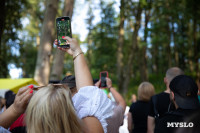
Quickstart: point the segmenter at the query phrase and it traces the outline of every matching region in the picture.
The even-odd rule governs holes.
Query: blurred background
[[[164,91],[165,87],[163,80],[166,70],[170,67],[177,66],[184,70],[186,74],[192,76],[199,84],[200,74],[200,0],[94,0],[1,0],[0,7],[0,78],[33,78],[39,84],[46,84],[50,81],[57,81],[62,79],[65,75],[74,74],[73,67],[73,61],[71,57],[56,49],[53,43],[56,38],[56,26],[55,21],[57,17],[66,16],[70,16],[72,20],[72,29],[73,37],[79,40],[80,45],[83,50],[94,79],[98,79],[100,71],[109,71],[109,76],[113,81],[114,86],[124,95],[127,102],[131,97],[132,93],[136,93],[138,85],[143,81],[150,81],[155,87],[157,92]]]

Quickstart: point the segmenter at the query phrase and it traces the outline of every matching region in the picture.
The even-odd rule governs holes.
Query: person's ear
[[[174,95],[174,94],[171,90],[170,93],[170,99],[174,101],[175,100]]]
[[[168,78],[164,77],[164,83],[167,84],[167,79]]]

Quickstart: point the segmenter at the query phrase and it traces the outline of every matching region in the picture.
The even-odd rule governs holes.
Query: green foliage
[[[101,12],[102,10],[101,16],[101,20],[96,26],[95,25],[91,31],[92,44],[91,45],[92,52],[91,63],[90,61],[91,67],[91,71],[94,79],[95,78],[99,78],[99,72],[104,71],[108,71],[110,76],[111,75],[114,73],[115,73],[116,67],[116,51],[117,45],[116,47],[117,41],[117,37],[116,39],[117,34],[116,23],[114,16],[115,16],[115,12],[113,7],[113,3],[109,3],[107,4],[102,1],[101,6]]]
[[[132,0],[125,0],[125,5],[124,9],[125,13],[124,32],[123,59],[123,64],[126,71],[129,53],[134,52],[138,52],[142,47],[147,47],[147,52],[146,50],[149,77],[149,81],[155,86],[156,93],[164,91],[165,87],[163,80],[164,74],[169,67],[174,66],[178,66],[184,70],[189,75],[196,77],[198,69],[194,67],[200,64],[199,60],[200,58],[200,34],[199,30],[200,20],[200,0],[170,0],[164,1],[156,0],[152,1],[148,0],[142,0],[138,1]],[[5,24],[1,38],[0,60],[1,66],[0,77],[8,77],[8,71],[7,67],[9,63],[13,63],[22,68],[24,77],[33,77],[36,59],[38,44],[37,40],[41,35],[41,29],[46,5],[45,0],[13,0],[15,1],[6,0],[6,13],[4,14],[5,20]],[[107,70],[115,86],[117,83],[117,71],[116,73],[117,51],[118,30],[120,17],[114,9],[115,0],[111,1],[101,0],[99,5],[89,5],[88,16],[87,20],[89,32],[87,39],[82,44],[89,48],[86,54],[93,78],[99,78],[99,72]],[[140,62],[141,58],[140,56],[136,56],[133,61],[133,66],[130,73],[131,77],[126,100],[128,102],[132,93],[137,94],[137,86],[141,83]],[[143,11],[142,14],[142,20],[138,38],[138,51],[131,50],[134,27],[136,21],[136,15],[138,11],[138,5],[139,3]],[[64,64],[64,70],[63,75],[68,72],[73,74],[73,61],[71,57],[66,54],[66,58]],[[96,7],[101,11],[100,15],[101,21],[96,24],[93,23],[94,19],[96,16],[93,11]],[[150,18],[146,31],[144,30],[145,16],[145,11],[147,11],[150,10]],[[64,0],[60,0],[59,3],[59,8],[57,16],[61,16],[63,7]],[[22,30],[22,19],[26,19],[25,18],[29,20],[29,24]],[[88,0],[89,4],[94,4],[92,1]],[[148,41],[144,42],[146,35]],[[78,35],[73,35],[73,37],[78,38]],[[52,52],[53,54],[55,49],[54,48]]]
[[[0,47],[0,62],[1,66],[0,77],[4,77],[4,78],[8,77],[8,71],[7,67],[9,63],[14,63],[18,62],[18,52],[16,51],[20,48],[19,42],[20,42],[17,31],[21,29],[22,27],[21,19],[24,14],[25,14],[24,12],[28,6],[28,4],[27,0],[20,0],[14,1],[10,0],[6,0],[5,3],[5,5],[2,5],[1,9],[5,9],[5,14],[2,13],[1,16],[4,20],[3,19],[0,26],[2,30],[1,32],[2,34],[0,41],[1,46]],[[16,49],[18,49],[17,50],[13,50]]]
[[[199,15],[196,9],[194,14],[193,10],[194,8],[198,9],[200,7],[197,1],[193,0],[190,2],[186,0],[181,1],[181,0],[172,1],[172,0],[167,1],[162,1],[156,0],[153,4],[153,14],[151,18],[151,40],[152,45],[151,49],[150,49],[153,56],[153,60],[155,60],[155,56],[157,59],[158,64],[157,68],[159,68],[158,72],[164,72],[168,67],[173,66],[178,66],[185,70],[189,69],[189,64],[185,64],[186,59],[187,60],[192,60],[195,58],[191,59],[192,58],[188,56],[188,49],[191,49],[192,52],[194,47],[192,45],[194,36],[193,33],[193,29],[192,29],[194,25],[193,15],[196,14],[195,17]],[[166,63],[170,60],[166,57],[169,53],[172,60],[172,64],[170,66]],[[174,60],[175,52],[178,53],[178,59]],[[173,45],[169,47],[171,48],[171,52],[167,49],[167,45],[171,44],[169,45],[174,44]],[[198,55],[192,55],[194,56],[192,57],[196,56]],[[151,63],[156,62],[154,61]]]
[[[164,83],[164,76],[166,75],[162,74],[156,75],[157,74],[152,74],[150,75],[149,76],[149,82],[152,83],[155,89],[155,92],[156,94],[161,92],[164,91],[165,91],[166,87]],[[137,91],[138,87],[141,83],[140,77],[138,76],[133,78],[132,78],[130,82],[129,89],[128,87],[128,92],[126,96],[124,96],[125,99],[127,104],[130,105],[131,103],[130,101],[132,94],[136,94],[137,96]]]
[[[44,18],[45,0],[31,0],[27,2],[31,5],[26,10],[26,16],[23,17],[23,19],[25,19],[29,21],[29,23],[25,26],[23,30],[21,30],[21,35],[22,37],[20,45],[20,54],[18,58],[19,58],[19,64],[16,65],[20,67],[23,69],[23,77],[30,78],[34,77],[35,65],[36,67],[37,52],[39,47],[40,41],[41,32],[42,24]]]
[[[36,41],[36,37],[41,35],[41,33],[42,23],[44,18],[45,0],[30,0],[29,2],[31,6],[31,8],[27,10],[27,15],[25,17],[29,19],[30,23],[26,26],[24,30],[27,31],[30,38],[29,39],[33,41]]]
[[[33,44],[33,42],[26,42],[26,44],[22,43],[21,42],[20,53],[21,53],[19,59],[20,57],[20,61],[18,63],[17,67],[22,68],[23,72],[23,78],[32,78],[34,75],[34,69],[32,69],[36,66],[37,52],[37,48],[31,44]]]

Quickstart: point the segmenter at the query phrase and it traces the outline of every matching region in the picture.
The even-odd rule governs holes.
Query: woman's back
[[[146,133],[147,131],[147,118],[149,110],[149,102],[150,98],[154,95],[155,91],[154,86],[149,82],[143,82],[139,85],[138,90],[138,100],[137,102],[132,104],[129,111],[128,116],[128,128],[130,132],[139,133]],[[134,128],[131,126],[134,125]]]
[[[149,103],[144,101],[137,101],[137,102],[132,104],[129,111],[130,113],[131,111],[132,117],[134,128],[132,132],[136,133],[140,132],[138,133],[146,133],[147,131],[147,119],[149,107]]]

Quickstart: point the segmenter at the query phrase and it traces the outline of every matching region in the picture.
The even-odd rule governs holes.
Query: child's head
[[[35,93],[31,99],[27,108],[26,114],[26,118],[27,132],[30,133],[42,133],[46,132],[51,133],[58,133],[69,132],[67,133],[81,132],[80,120],[77,118],[73,105],[71,98],[71,93],[68,87],[63,85],[53,85],[51,84],[47,86],[40,89]]]

